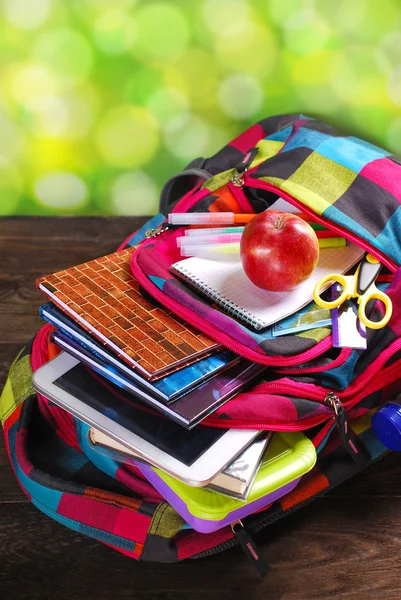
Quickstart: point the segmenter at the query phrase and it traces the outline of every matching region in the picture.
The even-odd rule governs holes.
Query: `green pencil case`
[[[312,442],[302,432],[276,432],[254,482],[246,502],[202,488],[190,486],[178,480],[157,468],[135,461],[137,467],[192,528],[201,533],[210,533],[228,525],[232,524],[248,515],[264,508],[296,487],[303,475],[312,469],[316,461],[316,451]]]

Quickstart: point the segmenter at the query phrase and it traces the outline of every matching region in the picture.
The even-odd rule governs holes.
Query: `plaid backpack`
[[[380,404],[395,397],[400,392],[401,340],[401,282],[398,270],[401,260],[401,161],[384,150],[356,138],[346,136],[322,122],[299,115],[286,115],[266,119],[251,127],[209,159],[198,159],[164,185],[161,200],[162,212],[210,211],[261,212],[280,195],[321,223],[376,255],[389,270],[381,277],[393,302],[393,315],[386,328],[367,331],[368,347],[365,351],[332,348],[330,329],[324,327],[275,339],[239,325],[234,319],[216,310],[176,280],[169,271],[177,231],[165,228],[165,217],[161,213],[124,242],[120,248],[138,246],[132,255],[131,271],[148,293],[169,309],[242,356],[270,367],[264,381],[222,406],[201,425],[278,430],[305,432],[318,450],[318,462],[293,491],[262,510],[244,519],[244,528],[228,527],[206,535],[192,530],[135,467],[94,452],[88,441],[88,427],[34,392],[31,373],[55,354],[49,339],[50,327],[45,325],[13,362],[0,402],[0,413],[10,460],[23,491],[40,510],[66,526],[94,538],[137,560],[171,562],[211,555],[240,543],[262,572],[262,560],[255,552],[251,536],[342,482],[387,452],[370,428],[370,417]],[[380,318],[382,308],[379,303],[371,309]]]

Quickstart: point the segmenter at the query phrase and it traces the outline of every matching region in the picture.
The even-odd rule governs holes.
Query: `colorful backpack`
[[[286,115],[260,120],[211,158],[194,160],[182,173],[167,182],[160,197],[162,212],[123,243],[122,247],[136,246],[130,267],[143,288],[160,303],[238,354],[269,367],[264,381],[222,406],[201,425],[305,432],[318,451],[318,462],[293,491],[263,510],[247,517],[239,527],[227,527],[207,535],[191,529],[133,465],[119,463],[93,450],[87,440],[88,427],[33,391],[31,374],[55,352],[49,341],[50,326],[45,325],[13,362],[0,402],[0,412],[11,464],[24,493],[44,513],[68,527],[92,537],[137,560],[175,562],[190,557],[199,558],[225,550],[240,543],[262,573],[266,571],[250,537],[350,477],[387,452],[370,428],[370,416],[383,402],[395,398],[400,391],[401,343],[401,281],[398,269],[401,262],[401,160],[374,145],[343,134],[321,122],[301,115]],[[214,308],[172,276],[168,266],[177,259],[175,239],[181,232],[164,226],[166,212],[208,211],[261,212],[279,195],[318,221],[378,257],[388,270],[381,278],[393,303],[393,315],[386,328],[367,331],[368,350],[333,349],[330,329],[324,327],[275,339],[263,332],[255,332]],[[370,309],[380,317],[382,308],[379,303]]]

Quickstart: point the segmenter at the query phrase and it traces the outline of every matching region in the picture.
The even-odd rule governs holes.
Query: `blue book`
[[[95,370],[95,364],[100,363],[102,374],[118,385],[118,374],[123,375],[158,399],[167,404],[171,403],[202,384],[209,379],[238,363],[240,358],[228,350],[223,351],[202,359],[156,381],[151,382],[147,380],[90,336],[90,335],[51,302],[40,307],[40,317],[55,327],[64,335],[54,335],[54,342],[62,348],[80,360],[84,361]],[[80,348],[85,350],[80,357],[76,356]]]

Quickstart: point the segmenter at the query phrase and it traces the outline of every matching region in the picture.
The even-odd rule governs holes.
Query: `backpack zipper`
[[[356,464],[360,467],[364,466],[370,459],[362,445],[348,423],[348,417],[346,409],[337,395],[333,392],[328,392],[323,402],[334,411],[334,418],[340,438],[342,446],[346,449]]]
[[[239,545],[240,545],[249,561],[257,570],[262,578],[270,572],[270,568],[264,560],[259,551],[253,539],[243,524],[241,520],[239,520],[232,524],[231,525],[231,529]]]
[[[337,394],[316,386],[314,390],[306,390],[299,384],[290,381],[279,384],[274,382],[258,385],[260,393],[275,391],[287,396],[293,392],[297,397],[318,402],[334,409],[329,402],[325,402],[327,395],[331,394],[338,398],[344,408],[351,409],[364,397],[391,383],[395,379],[394,374],[398,379],[401,363],[401,359],[382,371],[381,375],[375,379],[373,384],[371,380],[377,372],[381,365],[381,361],[370,379],[368,387],[366,380],[361,381],[348,392]],[[230,419],[230,427],[244,429],[269,429],[273,431],[302,431],[321,424],[330,419],[330,415],[323,414],[295,423],[294,422],[288,423],[274,424],[266,422],[253,422],[249,425],[235,419]],[[214,416],[210,416],[205,419],[203,424],[212,427],[223,428],[227,426],[227,420],[218,418]],[[399,344],[397,346],[401,344],[401,340],[398,340]],[[352,395],[352,398],[346,399]]]
[[[159,226],[159,227],[151,229],[145,232],[145,240],[148,240],[157,237],[165,232],[170,229],[170,227],[167,223],[166,225],[163,224]]]
[[[394,273],[399,269],[396,264],[379,250],[358,236],[350,232],[346,229],[317,214],[311,209],[292,196],[292,195],[273,185],[249,176],[251,171],[243,174],[243,186],[262,189],[272,192],[286,200],[305,214],[311,217],[314,221],[323,225],[329,229],[339,234],[378,258],[378,259]]]
[[[379,251],[357,236],[323,218],[301,203],[289,194],[272,185],[250,177],[249,172],[233,174],[234,180],[240,188],[244,186],[268,190],[285,199],[318,222],[346,238],[375,256],[393,272],[397,270],[396,265]],[[170,229],[165,223],[158,228],[149,231],[149,237],[137,249],[132,255],[131,266],[134,275],[145,290],[152,290],[151,295],[178,316],[196,328],[200,328],[197,320],[193,315],[193,311],[185,307],[159,290],[159,288],[144,275],[136,260],[138,254],[153,238],[163,234]],[[231,337],[211,325],[205,320],[201,327],[202,331],[230,350],[252,361],[276,367],[295,366],[293,357],[266,357],[253,350],[249,350],[240,343],[234,342]],[[331,347],[331,339],[328,337],[303,353],[299,362],[307,362],[322,354]],[[174,209],[178,211],[180,201]],[[207,188],[203,188],[203,194]]]
[[[159,290],[145,275],[135,261],[139,249],[134,253],[132,259],[133,271],[139,282],[146,289],[153,288],[153,295],[156,299],[160,299],[165,306],[170,309],[179,316],[196,327],[199,325],[193,318],[193,311],[183,306]],[[255,357],[253,351],[247,352],[241,344],[233,342],[231,338],[227,341],[225,333],[216,333],[213,326],[210,328],[206,320],[203,325],[202,330],[234,352],[242,355],[256,362],[260,362],[267,365],[276,366],[294,365],[293,358],[271,358],[267,361],[262,359],[265,357]],[[287,193],[283,193],[278,189],[273,186],[259,182],[255,185],[256,180],[252,180],[253,185],[248,187],[260,187],[264,189],[268,189],[285,198],[304,212],[311,215],[316,221],[328,226],[332,229],[344,234],[341,228],[334,226],[329,222],[315,215],[311,210],[304,206]],[[318,354],[315,347],[302,354],[302,362],[306,362],[308,355],[316,356],[331,347],[331,341],[328,338],[319,344]],[[305,422],[291,427],[275,426],[275,430],[301,430],[313,426],[309,423],[305,428]],[[380,357],[381,364],[385,364],[389,356],[394,354],[394,345],[383,352]],[[149,236],[155,237],[167,231],[168,227],[163,224],[158,228],[149,233]],[[249,178],[248,174],[238,174],[242,176],[236,179],[239,187],[243,185],[248,184]],[[366,378],[342,397],[357,393],[361,387],[366,385]],[[307,397],[312,395],[311,399],[316,400],[321,403],[324,402],[321,395],[309,394],[305,394],[304,388],[301,392],[301,396]],[[352,234],[346,231],[346,237],[360,246],[362,245],[361,240]],[[223,425],[211,417],[206,420],[206,424],[210,426],[221,427]],[[327,417],[321,415],[314,418],[313,424],[318,424],[323,422]],[[365,248],[373,254],[381,254],[364,244]],[[276,384],[272,383],[267,383],[268,391],[272,390]],[[284,394],[288,394],[290,388],[294,389],[292,384],[284,389]],[[388,266],[393,270],[396,268],[386,259]],[[264,428],[265,424],[255,426]],[[322,394],[327,392],[322,389]],[[351,399],[347,404],[352,403]],[[255,427],[254,423],[251,427]]]
[[[252,534],[256,534],[269,525],[270,525],[284,517],[290,515],[326,494],[335,487],[343,483],[354,476],[355,472],[351,472],[345,476],[331,483],[329,487],[283,511],[267,517],[257,524],[252,526],[247,527],[247,531]],[[234,537],[212,548],[191,557],[193,559],[204,558],[232,548],[239,544],[238,540]],[[364,466],[367,466],[376,462],[390,451],[386,451],[375,458]],[[364,467],[356,471],[358,472],[362,471]]]
[[[253,350],[249,350],[239,342],[234,342],[232,338],[204,320],[201,327],[200,327],[193,310],[187,308],[160,290],[142,271],[136,261],[138,255],[148,244],[152,243],[152,238],[147,239],[134,252],[131,259],[131,270],[134,276],[140,285],[151,294],[151,296],[176,315],[194,327],[199,329],[207,335],[233,352],[249,360],[268,366],[291,366],[295,365],[293,357],[267,357]],[[299,362],[307,362],[322,354],[332,346],[331,340],[329,336],[310,349],[305,351],[299,359]]]

